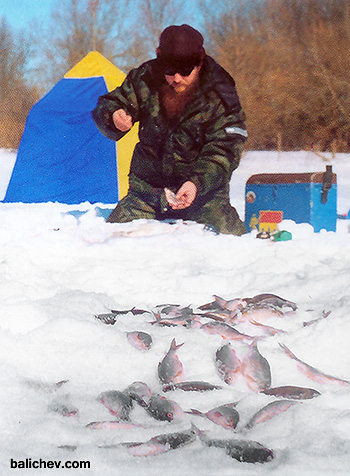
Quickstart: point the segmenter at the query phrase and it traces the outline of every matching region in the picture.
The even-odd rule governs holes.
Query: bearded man
[[[130,169],[128,194],[119,202],[107,221],[112,222],[127,222],[136,219],[155,219],[159,220],[176,219],[190,220],[212,227],[220,233],[239,235],[246,233],[245,227],[229,200],[229,185],[232,173],[239,165],[244,143],[247,138],[244,114],[236,91],[234,79],[204,51],[202,34],[190,26],[185,24],[180,26],[174,25],[167,27],[160,36],[157,57],[130,71],[121,86],[100,98],[92,114],[98,129],[109,139],[116,141],[129,131],[134,123],[139,121],[139,140],[134,151]]]

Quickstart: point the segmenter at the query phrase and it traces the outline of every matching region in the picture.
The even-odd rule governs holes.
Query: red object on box
[[[259,219],[260,223],[280,223],[283,219],[283,212],[281,211],[277,211],[267,210],[265,211],[261,210],[259,214]]]

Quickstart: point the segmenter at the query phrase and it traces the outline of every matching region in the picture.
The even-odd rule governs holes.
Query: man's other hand
[[[126,113],[123,109],[119,109],[114,112],[112,117],[113,119],[114,124],[116,128],[123,132],[130,130],[133,124],[132,123],[132,117]]]
[[[191,205],[195,198],[197,193],[197,188],[195,184],[191,181],[187,181],[182,185],[174,197],[171,193],[167,193],[167,188],[166,191],[166,197],[172,209],[177,210],[185,209]]]

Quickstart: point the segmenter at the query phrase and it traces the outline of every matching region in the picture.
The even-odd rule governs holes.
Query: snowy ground
[[[308,379],[278,345],[283,342],[303,361],[327,374],[350,380],[349,264],[350,254],[348,220],[338,220],[337,231],[316,233],[306,224],[283,223],[283,227],[293,233],[293,240],[279,243],[256,239],[254,233],[239,237],[212,234],[196,224],[170,225],[160,223],[108,224],[95,214],[93,205],[83,204],[78,208],[90,211],[78,219],[66,213],[73,207],[59,204],[0,204],[0,273],[0,403],[1,407],[0,474],[5,476],[15,474],[62,474],[118,476],[158,475],[177,476],[248,475],[319,476],[348,475],[350,466],[350,387],[335,383],[321,384]],[[159,304],[170,303],[195,307],[213,300],[213,293],[228,299],[250,297],[260,293],[274,293],[298,304],[295,314],[269,318],[266,324],[285,330],[285,334],[266,337],[258,342],[259,351],[270,363],[273,386],[292,385],[314,388],[322,394],[315,399],[299,401],[284,413],[254,427],[246,434],[239,431],[254,413],[275,398],[251,391],[242,378],[231,386],[223,383],[214,365],[216,351],[223,342],[220,336],[206,334],[203,330],[150,325],[151,314],[119,316],[115,325],[106,325],[93,316],[115,309],[140,308],[150,310]],[[176,390],[165,395],[178,403],[185,412],[192,408],[207,411],[221,404],[235,402],[241,419],[236,432],[226,430],[206,419],[186,414],[171,423],[154,420],[140,406],[132,410],[131,420],[144,428],[93,430],[84,426],[90,422],[114,419],[96,398],[105,390],[122,390],[134,381],[144,381],[156,393],[162,390],[156,369],[174,339],[185,344],[176,352],[184,368],[184,380],[201,380],[224,386],[223,390],[201,393]],[[129,441],[145,441],[156,435],[187,430],[192,422],[212,437],[252,439],[275,451],[275,460],[264,464],[241,463],[227,456],[222,449],[205,446],[198,440],[187,446],[155,456],[131,457],[123,446],[109,449],[98,447]],[[324,170],[326,162],[311,153],[250,153],[243,159],[231,182],[232,202],[244,217],[244,183],[250,175],[262,172],[307,172]],[[338,213],[347,213],[350,207],[350,155],[341,154],[330,160],[338,179]],[[10,469],[11,458],[15,460],[91,461],[91,469]],[[135,349],[126,338],[126,331],[144,331],[152,336],[153,344],[149,352]],[[4,192],[16,154],[0,150],[0,197]],[[72,405],[80,411],[77,416],[66,417],[51,411],[56,402]],[[302,323],[321,317],[330,311],[329,316],[305,327]],[[63,380],[69,380],[56,390],[52,384]],[[239,350],[242,343],[232,343]]]

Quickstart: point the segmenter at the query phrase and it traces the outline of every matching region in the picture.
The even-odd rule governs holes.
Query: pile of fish
[[[260,463],[271,461],[274,457],[274,451],[255,441],[247,439],[247,433],[254,427],[279,415],[303,400],[315,398],[321,394],[317,389],[292,386],[271,387],[271,370],[269,362],[259,351],[259,342],[271,336],[283,336],[284,331],[266,324],[269,317],[282,317],[297,310],[296,304],[273,294],[260,294],[250,298],[236,298],[228,301],[214,295],[214,301],[194,309],[177,305],[164,304],[148,310],[134,308],[126,310],[112,310],[108,313],[95,315],[96,319],[107,325],[114,325],[122,315],[144,315],[151,329],[155,326],[181,326],[221,336],[222,343],[213,357],[213,364],[223,385],[217,385],[203,381],[185,381],[182,363],[177,354],[178,349],[184,345],[173,338],[168,350],[158,365],[159,391],[153,391],[146,383],[139,381],[133,382],[124,389],[113,389],[101,393],[97,398],[114,418],[110,420],[90,422],[86,427],[92,430],[125,428],[144,428],[139,423],[132,421],[131,412],[135,406],[139,406],[153,419],[171,424],[182,419],[185,414],[193,416],[189,429],[157,435],[148,440],[116,444],[108,447],[121,447],[134,456],[148,456],[163,453],[199,441],[206,446],[220,448],[229,456],[241,462]],[[169,397],[169,392],[180,390],[187,392],[215,392],[236,384],[237,379],[242,379],[249,390],[276,398],[261,408],[244,424],[240,423],[239,402],[231,402],[217,406],[204,412],[194,408],[183,409],[176,401]],[[279,343],[281,351],[296,362],[297,368],[310,379],[320,384],[331,383],[350,386],[350,382],[326,374],[302,361],[285,344]],[[150,351],[153,342],[151,333],[140,331],[125,332],[130,345],[142,351]],[[235,436],[226,438],[214,438],[196,426],[200,418],[209,420]],[[65,416],[77,415],[77,409],[58,401],[50,404],[50,410]],[[248,334],[237,329],[241,326],[251,330]],[[236,349],[238,341],[243,348],[239,353]],[[322,319],[330,314],[325,312]],[[64,385],[64,380],[56,385]]]

